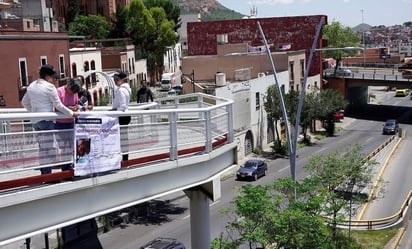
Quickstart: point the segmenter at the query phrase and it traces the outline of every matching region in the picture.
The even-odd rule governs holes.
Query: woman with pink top
[[[74,153],[74,136],[73,132],[74,124],[74,118],[66,118],[64,119],[56,119],[54,128],[57,130],[64,130],[56,133],[57,137],[57,141],[60,151],[61,156],[60,160],[65,161],[72,161]],[[74,78],[69,80],[67,84],[56,89],[60,99],[63,104],[68,108],[73,111],[78,111],[78,93],[81,87],[81,82],[78,78]],[[68,170],[72,169],[72,163],[62,165],[62,170]]]

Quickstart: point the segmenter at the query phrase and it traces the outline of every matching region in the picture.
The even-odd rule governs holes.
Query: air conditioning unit
[[[217,73],[215,77],[216,81],[216,86],[225,86],[226,84],[226,77],[225,73]]]
[[[259,72],[258,74],[258,78],[263,77],[266,75],[264,72]]]

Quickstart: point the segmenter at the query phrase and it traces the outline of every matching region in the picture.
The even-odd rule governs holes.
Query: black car
[[[180,242],[175,239],[171,238],[160,238],[160,237],[151,241],[140,247],[140,249],[186,249],[184,245]]]
[[[263,160],[257,159],[250,159],[245,162],[238,170],[236,174],[236,178],[239,180],[244,179],[252,179],[256,181],[259,177],[264,176],[266,175],[267,169],[267,165]]]
[[[393,119],[388,119],[383,126],[383,130],[382,133],[385,134],[396,134],[399,130],[399,125],[397,120]]]

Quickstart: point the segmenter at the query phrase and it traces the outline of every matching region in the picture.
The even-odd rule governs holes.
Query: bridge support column
[[[209,199],[207,195],[199,188],[193,188],[195,189],[186,190],[185,192],[188,196],[190,200],[190,215],[191,237],[191,248],[202,249],[210,249],[210,222]]]

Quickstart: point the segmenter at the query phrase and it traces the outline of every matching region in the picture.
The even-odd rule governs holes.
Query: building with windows
[[[0,16],[1,14],[0,24],[3,28],[7,28],[16,30],[21,31],[30,31],[53,32],[58,32],[58,22],[54,19],[54,15],[52,1],[48,0],[35,0],[13,1],[9,0],[1,5],[5,7],[0,8]]]
[[[322,21],[322,25],[326,25],[326,16],[301,16],[297,17],[266,18],[262,19],[246,19],[187,23],[188,56],[183,57],[182,64],[183,75],[193,74],[191,84],[184,83],[184,92],[198,91],[234,100],[233,110],[235,138],[238,143],[238,157],[242,158],[256,150],[267,150],[276,137],[274,129],[282,130],[278,121],[279,128],[269,121],[264,106],[268,86],[275,85],[275,81],[268,55],[260,34],[257,23],[259,21],[265,34],[276,69],[277,80],[281,90],[286,93],[292,90],[301,91],[308,58],[318,24]],[[308,77],[305,91],[319,91],[322,87],[322,65],[321,52],[315,52]],[[322,38],[320,35],[317,48],[321,48],[323,44]]]
[[[0,30],[0,57],[3,58],[0,62],[0,67],[2,71],[0,90],[4,105],[1,107],[14,108],[21,108],[20,102],[25,92],[28,85],[39,77],[39,69],[41,65],[48,64],[53,65],[61,77],[63,83],[65,78],[70,77],[69,39],[67,33],[33,32],[9,31]]]

